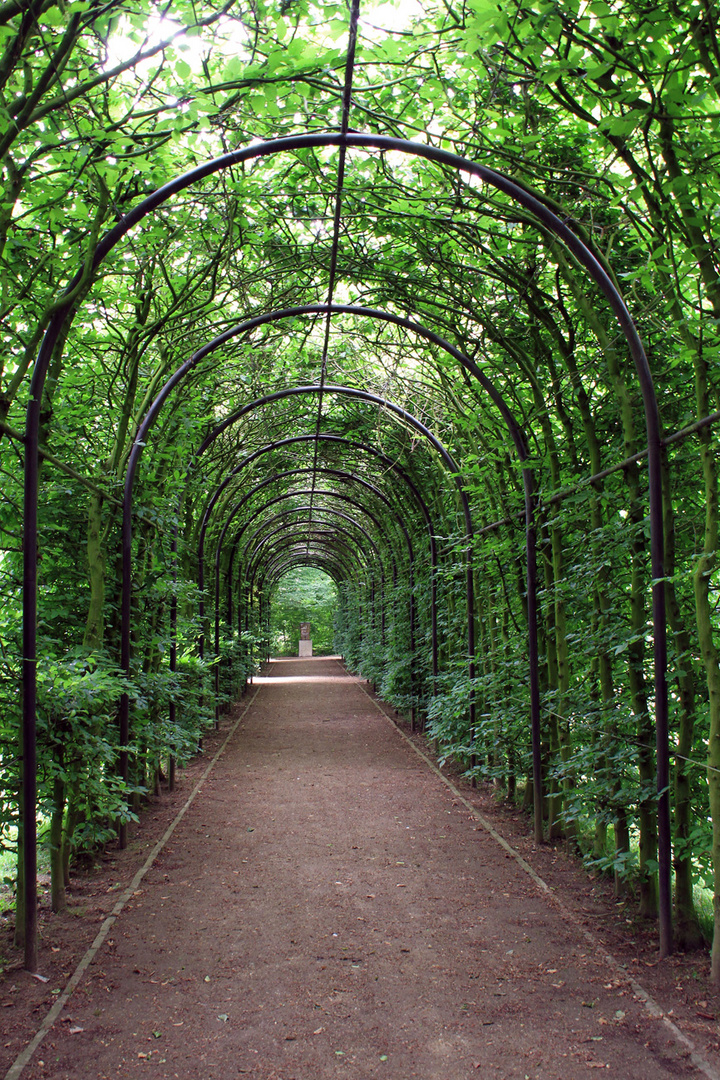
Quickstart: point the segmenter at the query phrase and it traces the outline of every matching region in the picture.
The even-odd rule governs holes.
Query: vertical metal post
[[[38,442],[40,395],[36,394],[28,402],[25,450],[24,530],[23,535],[24,571],[23,585],[24,601],[23,636],[23,716],[22,739],[22,810],[24,893],[24,967],[31,972],[37,971],[38,961],[37,930],[37,834],[36,811],[37,792],[36,719],[36,658],[37,575]]]
[[[215,567],[215,598],[214,621],[214,659],[215,663],[214,682],[215,706],[215,729],[219,731],[220,725],[220,602],[220,554],[219,549],[216,554]]]
[[[413,560],[411,556],[409,568],[409,591],[410,595],[409,602],[410,624],[410,685],[411,707],[411,731],[415,732],[417,709],[416,701],[415,656],[416,641],[415,628],[414,572]]]
[[[526,569],[528,620],[528,649],[533,772],[534,838],[536,843],[543,843],[543,810],[542,763],[539,674],[539,660],[537,630],[537,589],[536,536],[534,518],[534,507],[533,474],[531,470],[523,469],[523,478],[525,497],[526,539]]]
[[[174,526],[171,550],[173,567],[173,584],[170,608],[170,644],[169,667],[172,674],[176,673],[177,663],[177,546],[178,524],[176,519]],[[168,787],[171,792],[175,786],[175,756],[170,754],[169,763]],[[176,720],[176,712],[175,695],[173,691],[169,706],[169,721],[173,728]]]
[[[126,676],[130,677],[130,647],[132,568],[132,480],[126,476],[126,484],[123,502],[123,514],[121,548],[122,554],[121,614],[121,668]],[[121,695],[119,714],[119,739],[120,743],[119,764],[119,774],[125,788],[127,788],[129,779],[129,695],[125,692]],[[127,822],[120,822],[118,829],[118,841],[120,849],[126,849],[128,840]]]

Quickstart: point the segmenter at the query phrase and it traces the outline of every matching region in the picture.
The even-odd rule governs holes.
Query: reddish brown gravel
[[[650,1017],[623,974],[611,969],[558,904],[549,899],[409,746],[362,688],[334,659],[274,661],[256,687],[257,693],[205,785],[112,929],[66,1009],[22,1073],[24,1079],[81,1080],[150,1076],[170,1080],[323,1080],[327,1078],[572,1080],[596,1074],[638,1080],[701,1075],[661,1022]],[[15,970],[0,988],[12,1037],[3,1039],[6,1069],[39,1025],[70,967],[62,945],[62,929],[77,917],[44,920],[43,961],[52,977],[46,986]],[[704,1012],[701,1053],[717,1033],[716,1008],[703,981],[685,1013]],[[29,1031],[11,1017],[14,1005],[28,993],[34,996]],[[96,910],[94,934],[114,895]],[[574,868],[575,879],[591,890],[581,870]],[[688,978],[688,963],[669,978]],[[192,771],[184,781],[183,802],[191,788]]]

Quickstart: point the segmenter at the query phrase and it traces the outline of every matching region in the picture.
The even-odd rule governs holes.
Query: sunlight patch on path
[[[299,675],[293,676],[275,676],[269,675],[261,676],[253,675],[253,685],[261,685],[307,683],[322,683],[327,684],[350,683],[355,683],[359,681],[355,676],[345,675]]]

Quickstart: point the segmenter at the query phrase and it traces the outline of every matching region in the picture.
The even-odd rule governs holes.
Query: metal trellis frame
[[[645,413],[648,454],[653,614],[658,821],[660,952],[664,957],[672,951],[672,924],[670,878],[670,825],[666,627],[662,520],[661,445],[659,414],[652,377],[644,348],[623,298],[593,251],[553,210],[500,172],[442,149],[389,136],[345,131],[290,136],[244,147],[203,164],[158,189],[122,218],[98,244],[90,266],[91,274],[135,225],[191,185],[237,164],[294,150],[336,146],[346,153],[349,148],[403,153],[476,177],[528,210],[547,230],[559,238],[604,295],[623,332],[637,372]],[[76,275],[58,301],[39,350],[30,385],[25,434],[24,569],[23,586],[23,818],[25,830],[25,967],[33,972],[37,968],[36,801],[36,677],[38,448],[41,398],[54,349],[74,316],[74,289],[84,276],[84,269]],[[534,538],[532,477],[528,468],[523,470],[526,498],[526,533],[528,537],[528,609],[531,623],[535,616],[535,602],[530,596],[530,582],[534,577]],[[530,672],[537,672],[536,627],[530,629]],[[126,498],[131,498],[135,459],[126,487]],[[129,536],[123,536],[123,556],[130,560]],[[469,370],[484,385],[482,373],[474,364]],[[129,666],[129,652],[123,646],[122,667]],[[522,460],[527,459],[522,446],[515,445]],[[166,383],[168,395],[174,386]]]

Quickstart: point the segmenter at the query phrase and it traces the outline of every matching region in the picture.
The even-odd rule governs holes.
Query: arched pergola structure
[[[348,150],[403,153],[476,178],[523,207],[544,230],[562,243],[601,291],[615,315],[635,363],[646,416],[649,481],[655,671],[655,718],[657,733],[660,887],[661,951],[665,956],[672,947],[670,907],[670,844],[668,782],[666,655],[661,476],[661,443],[657,404],[647,359],[626,305],[599,260],[575,232],[540,200],[497,171],[438,148],[381,135],[348,132],[346,121],[341,132],[305,134],[245,147],[200,166],[150,195],[128,214],[100,241],[91,264],[95,270],[136,224],[184,190],[235,165],[302,149],[340,148],[342,164]],[[24,565],[23,683],[24,687],[23,758],[25,764],[24,815],[26,826],[26,877],[27,889],[26,966],[35,967],[35,766],[38,444],[41,399],[50,361],[71,320],[70,297],[80,278],[71,282],[50,321],[33,374],[26,422]],[[193,354],[167,382],[141,423],[129,461],[125,492],[126,515],[123,536],[123,557],[126,568],[130,565],[130,527],[134,476],[145,440],[163,405],[185,376],[214,349],[271,321],[311,314],[327,316],[328,333],[331,317],[345,313],[382,320],[415,332],[433,346],[444,349],[483,388],[503,416],[521,463],[527,462],[527,447],[520,428],[495,387],[471,359],[442,339],[433,331],[390,313],[328,302],[263,314],[238,325]],[[529,467],[523,467],[528,563],[529,670],[537,680],[534,569],[533,485]],[[468,565],[467,576],[468,610],[473,611],[471,524],[463,482],[456,481],[466,520]],[[292,388],[267,398],[277,400],[290,394],[315,393],[322,404],[323,397],[341,389],[326,384],[324,376],[318,386]],[[381,404],[409,424],[412,415],[394,404],[360,389],[347,389],[355,398]],[[129,586],[123,599],[123,623],[130,625]],[[539,731],[539,701],[533,694],[533,732]],[[129,669],[129,639],[124,633],[122,666]],[[211,441],[240,417],[237,413],[219,425]],[[443,445],[427,430],[436,451],[443,456]],[[460,478],[460,471],[448,455],[446,465]],[[474,632],[472,614],[468,624],[471,639]],[[472,661],[475,640],[470,640],[469,653]]]

